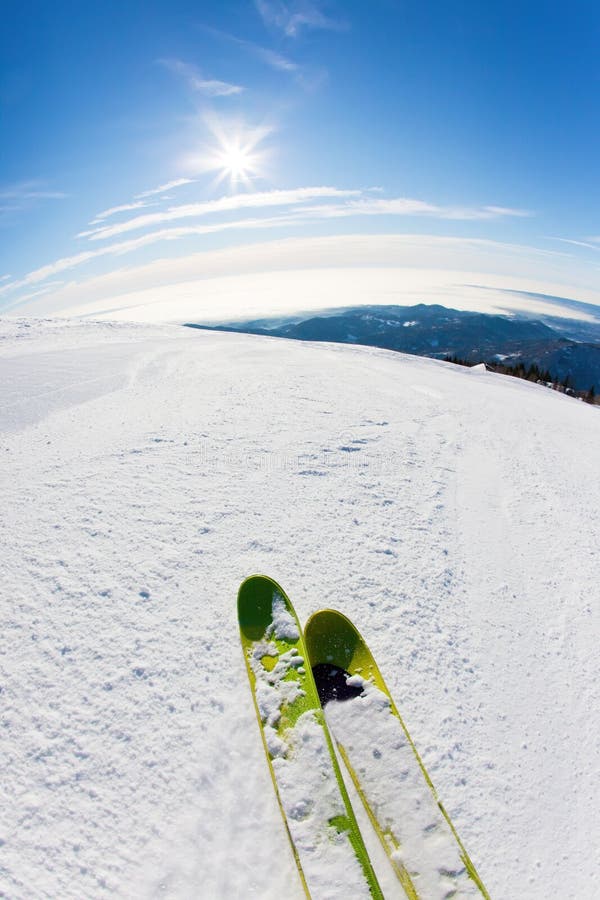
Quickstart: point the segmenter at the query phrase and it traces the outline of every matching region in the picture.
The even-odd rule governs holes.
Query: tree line
[[[545,385],[547,387],[580,399],[591,404],[600,403],[600,398],[596,393],[594,384],[587,390],[575,390],[572,384],[572,380],[568,374],[562,380],[554,378],[549,370],[540,368],[535,362],[527,365],[520,360],[517,364],[511,365],[502,362],[484,363],[489,371],[510,376]],[[454,355],[444,357],[445,361],[470,368],[475,364],[471,361]]]

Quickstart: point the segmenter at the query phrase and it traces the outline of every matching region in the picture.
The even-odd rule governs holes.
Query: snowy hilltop
[[[28,898],[302,898],[303,894],[271,784],[248,686],[235,611],[239,583],[252,572],[265,572],[284,586],[303,624],[316,609],[332,606],[352,618],[367,641],[445,805],[493,900],[591,897],[599,881],[597,775],[600,765],[600,545],[599,410],[531,383],[380,349],[156,326],[91,321],[2,319],[0,323],[2,526],[0,677],[3,773],[0,789],[0,896]],[[350,795],[386,899],[405,896],[354,795]]]

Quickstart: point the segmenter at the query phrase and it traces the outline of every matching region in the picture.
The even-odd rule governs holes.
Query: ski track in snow
[[[268,773],[239,645],[235,598],[242,578],[261,571],[281,582],[303,620],[323,605],[339,608],[361,628],[454,824],[494,900],[591,897],[599,882],[597,776],[600,764],[600,670],[599,411],[534,385],[385,351],[159,327],[98,322],[0,319],[2,542],[0,681],[2,781],[0,785],[0,894],[13,898],[299,898],[303,897]]]

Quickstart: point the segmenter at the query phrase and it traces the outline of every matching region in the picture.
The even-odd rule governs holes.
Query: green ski
[[[412,900],[440,900],[489,896],[437,794],[430,778],[365,641],[347,618],[334,610],[321,610],[309,619],[305,631],[306,648],[328,724],[371,821],[390,858],[393,867],[408,897]]]
[[[316,900],[327,897],[337,900],[383,898],[347,796],[306,654],[301,628],[291,603],[279,585],[265,576],[255,575],[243,581],[238,593],[238,614],[242,645],[255,707],[271,775],[305,893]]]

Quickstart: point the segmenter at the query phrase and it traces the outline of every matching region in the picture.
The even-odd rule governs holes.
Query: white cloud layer
[[[446,207],[411,198],[385,198],[369,196],[357,189],[347,190],[324,185],[291,189],[241,193],[223,196],[218,199],[185,204],[142,215],[82,232],[78,236],[95,242],[145,230],[146,234],[94,247],[71,254],[32,270],[23,277],[0,285],[0,297],[29,287],[103,257],[116,256],[134,252],[153,245],[228,231],[246,231],[303,225],[341,217],[371,215],[429,216],[444,219],[478,220],[509,216],[529,215],[524,211],[495,206],[475,207]],[[164,227],[174,221],[239,211],[254,208],[259,214],[252,218],[225,220],[204,224]],[[179,178],[145,192],[137,197],[150,197],[170,189],[190,183],[191,179]],[[146,200],[109,208],[95,218],[99,221],[120,211],[147,206]],[[262,211],[285,208],[281,214],[265,216]],[[313,200],[328,201],[317,205],[307,205]]]
[[[598,269],[566,254],[485,240],[396,234],[374,235],[355,234],[279,240],[193,254],[173,259],[164,258],[69,284],[18,307],[25,314],[103,315],[114,318],[166,321],[205,321],[363,303],[391,303],[436,302],[460,308],[496,308],[525,305],[532,311],[559,314],[561,309],[534,299],[509,301],[501,291],[509,290],[569,297],[600,306],[600,280]],[[569,308],[564,314],[575,315]]]

